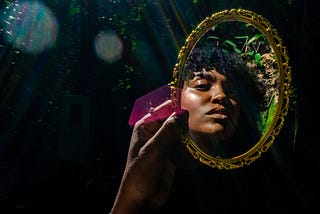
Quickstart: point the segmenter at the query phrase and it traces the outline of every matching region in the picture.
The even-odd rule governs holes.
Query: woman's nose
[[[220,103],[225,101],[226,97],[225,91],[224,90],[222,86],[223,85],[218,84],[216,85],[215,86],[211,88],[211,102],[216,103]]]

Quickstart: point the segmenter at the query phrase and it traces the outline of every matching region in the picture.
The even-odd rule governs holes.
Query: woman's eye
[[[207,84],[198,84],[194,87],[198,90],[205,91],[205,90],[209,90],[211,87],[211,85],[206,83]]]

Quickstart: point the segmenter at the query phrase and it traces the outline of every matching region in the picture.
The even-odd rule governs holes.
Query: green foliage
[[[235,35],[234,40],[227,39],[222,42],[222,45],[225,49],[229,50],[231,49],[235,52],[241,57],[247,61],[249,61],[253,62],[259,66],[263,66],[263,64],[261,61],[262,58],[260,53],[259,50],[261,46],[266,45],[263,35],[263,34],[259,33],[252,36],[254,37],[249,37],[248,35],[240,36],[236,36]],[[258,39],[262,38],[262,40]]]
[[[268,108],[264,111],[260,112],[258,120],[259,122],[259,126],[262,133],[263,133],[268,129],[271,124],[274,117],[274,114],[276,110],[277,103],[274,96],[273,96],[268,106]]]
[[[134,75],[139,75],[139,73],[134,72],[134,70],[132,66],[130,66],[126,65],[124,70],[125,72],[125,78],[121,79],[118,79],[116,86],[115,85],[112,89],[112,93],[113,92],[120,90],[120,89],[129,90],[132,88],[132,80]]]
[[[207,39],[212,40],[218,45],[219,45],[226,50],[230,52],[235,52],[247,62],[252,62],[259,66],[263,66],[263,63],[261,61],[261,50],[263,51],[267,49],[268,43],[265,39],[264,35],[260,32],[256,32],[256,29],[250,24],[246,24],[244,25],[231,26],[229,25],[221,25],[213,27],[212,30],[213,35],[208,36]],[[230,27],[235,27],[237,34],[230,34]]]
[[[111,13],[110,19],[114,28],[117,29],[123,40],[126,41],[131,50],[135,50],[137,46],[138,40],[141,37],[140,32],[135,29],[142,23],[143,14],[145,9],[147,5],[152,0],[144,0],[142,1],[133,1],[126,5],[121,5],[120,2],[116,3],[110,3],[109,5],[110,15]],[[140,74],[134,71],[134,67],[130,65],[125,65],[125,68],[121,71],[123,72],[121,75],[123,78],[118,79],[116,85],[112,89],[112,93],[120,90],[125,90],[127,91],[133,88],[133,78]],[[128,7],[128,11],[124,10],[127,8],[123,7],[124,6]],[[123,13],[127,14],[124,17]]]
[[[80,12],[80,6],[78,5],[72,5],[70,9],[70,14],[71,16],[78,15]]]

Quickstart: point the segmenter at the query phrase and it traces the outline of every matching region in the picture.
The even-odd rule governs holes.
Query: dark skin
[[[153,113],[149,113],[136,123],[133,129],[126,166],[117,196],[111,211],[112,214],[157,213],[169,198],[173,180],[177,166],[180,167],[184,164],[188,167],[196,165],[191,161],[196,161],[187,153],[183,153],[179,146],[181,146],[179,135],[179,125],[178,121],[183,121],[191,127],[193,131],[202,132],[206,135],[211,135],[210,139],[223,138],[230,137],[229,131],[232,131],[239,115],[239,108],[236,101],[231,98],[227,98],[224,91],[226,78],[224,76],[215,71],[209,71],[206,76],[197,75],[191,80],[186,83],[182,92],[182,108],[188,111],[188,116],[185,111],[179,113],[174,112],[166,120],[155,120],[151,119],[172,106],[172,102],[169,100],[155,108]],[[186,152],[185,147],[183,151]]]
[[[185,80],[181,93],[181,112],[175,112],[165,119],[157,120],[153,119],[167,111],[168,108],[172,108],[172,101],[169,100],[156,107],[153,112],[147,114],[135,124],[132,134],[128,154],[126,166],[118,192],[111,211],[111,214],[158,213],[169,198],[176,169],[180,167],[187,168],[191,168],[200,164],[190,154],[181,142],[180,135],[180,128],[183,126],[188,127],[188,134],[207,152],[214,152],[221,141],[231,138],[234,132],[238,122],[240,111],[240,107],[234,96],[230,96],[232,91],[228,81],[227,77],[214,68],[209,69],[194,70],[194,76],[189,79]]]
[[[177,142],[179,142],[179,132],[177,124],[178,117],[183,117],[183,115],[177,115],[175,112],[163,121],[158,120],[154,121],[151,119],[154,115],[159,114],[168,107],[172,105],[170,100],[155,108],[153,113],[149,113],[136,123],[133,129],[126,166],[117,196],[111,211],[112,214],[155,213],[159,210],[168,199],[170,194],[172,182],[175,174],[176,165],[172,159],[172,153],[175,151]]]
[[[233,135],[237,126],[240,113],[240,107],[236,98],[232,95],[230,83],[226,77],[215,69],[207,70],[204,69],[200,72],[194,72],[195,76],[191,79],[185,82],[181,96],[181,108],[189,112],[188,123],[189,134],[202,150],[209,154],[216,154],[217,147],[225,140],[230,139]]]

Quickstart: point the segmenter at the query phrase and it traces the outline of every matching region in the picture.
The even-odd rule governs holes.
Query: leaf
[[[247,55],[252,56],[254,55],[254,51],[249,51],[251,52],[247,52]]]
[[[249,40],[247,44],[248,45],[256,41],[262,36],[264,35],[262,34],[257,34]]]
[[[218,39],[219,40],[221,38],[214,36],[208,36],[207,39]]]
[[[226,40],[222,43],[224,44],[228,44],[235,48],[236,46],[236,44],[230,40]]]
[[[234,50],[237,54],[241,54],[241,50],[235,47],[234,46]]]
[[[261,59],[262,58],[260,53],[258,53],[254,55],[254,57],[256,61],[260,61]]]
[[[250,37],[248,36],[236,36],[233,38],[240,39],[248,39]]]
[[[76,15],[80,13],[80,7],[79,6],[75,6],[71,8],[70,11],[71,16]]]

